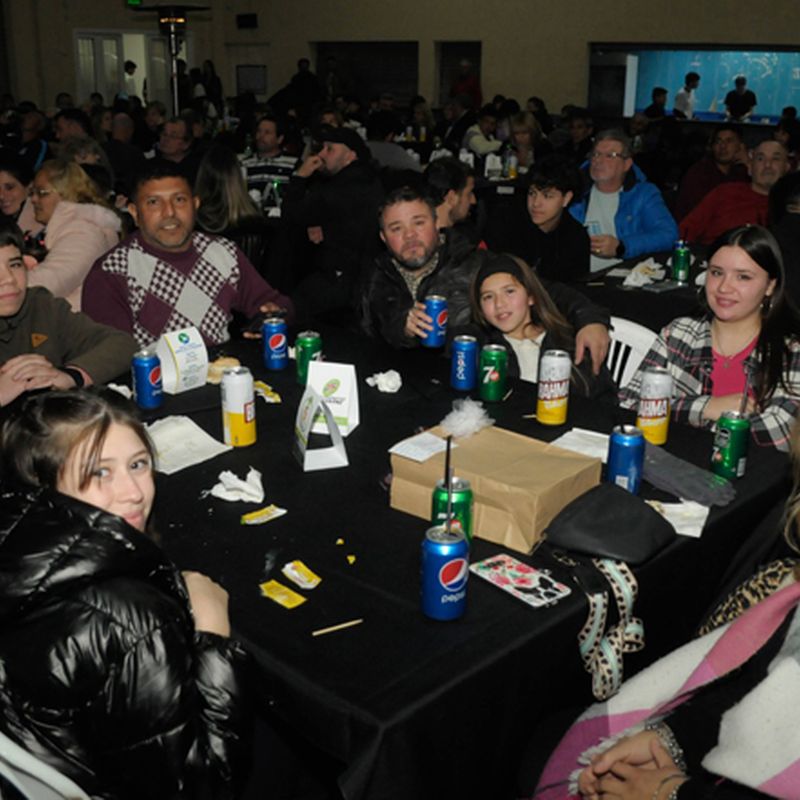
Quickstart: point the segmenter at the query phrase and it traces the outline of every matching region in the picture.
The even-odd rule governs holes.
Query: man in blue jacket
[[[642,172],[633,164],[630,139],[619,129],[610,129],[599,134],[589,155],[588,166],[591,185],[582,198],[570,205],[570,213],[586,227],[590,236],[591,256],[590,270],[597,271],[610,267],[621,260],[655,252],[671,250],[678,235],[677,225],[667,208],[657,187],[647,181]]]

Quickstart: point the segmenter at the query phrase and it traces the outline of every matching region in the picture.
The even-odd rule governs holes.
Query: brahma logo
[[[440,584],[445,591],[453,593],[459,593],[465,588],[469,573],[467,560],[463,558],[455,558],[445,563],[439,570],[439,580]]]

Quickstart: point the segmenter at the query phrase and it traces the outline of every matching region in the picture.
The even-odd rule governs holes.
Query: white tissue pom
[[[495,421],[490,418],[480,402],[469,399],[454,400],[452,411],[440,423],[445,432],[457,438],[461,438],[470,436],[486,427],[493,425]]]
[[[115,391],[128,399],[133,399],[133,394],[132,389],[126,386],[113,383],[108,383],[106,387]]]
[[[379,391],[387,393],[395,393],[402,387],[402,380],[400,374],[395,370],[388,370],[390,371],[376,373],[370,377],[366,378],[366,383],[372,387],[377,387]]]

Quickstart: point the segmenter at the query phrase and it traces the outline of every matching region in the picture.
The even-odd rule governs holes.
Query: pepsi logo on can
[[[146,348],[134,354],[132,362],[132,379],[134,398],[138,406],[145,409],[151,409],[159,407],[163,400],[163,392],[160,360],[156,353]]]
[[[468,568],[468,562],[463,558],[457,558],[449,561],[442,566],[439,571],[439,582],[444,592],[451,593],[443,595],[442,602],[452,602],[460,600],[459,593],[463,591],[466,585],[469,573]]]

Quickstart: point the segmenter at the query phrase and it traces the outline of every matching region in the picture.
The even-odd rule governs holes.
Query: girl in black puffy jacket
[[[0,728],[7,736],[78,783],[89,795],[106,798],[233,797],[248,736],[240,681],[246,653],[230,637],[226,592],[203,575],[177,572],[147,531],[154,494],[152,446],[132,407],[115,392],[53,391],[29,398],[18,413],[6,421],[2,434],[3,491],[0,506]]]

